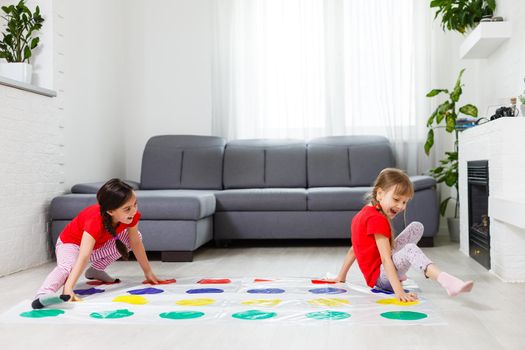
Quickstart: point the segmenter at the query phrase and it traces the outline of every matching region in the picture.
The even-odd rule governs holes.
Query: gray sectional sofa
[[[295,140],[240,140],[227,142],[218,136],[164,135],[152,137],[147,143],[143,155],[140,183],[128,182],[135,188],[142,217],[140,226],[146,251],[162,251],[162,261],[191,261],[193,252],[201,246],[213,239],[218,243],[239,239],[349,239],[351,218],[364,206],[364,198],[378,173],[384,168],[395,166],[392,150],[387,138],[376,136],[349,136],[317,138],[307,142]],[[407,207],[406,222],[421,221],[426,226],[422,244],[429,246],[438,230],[439,218],[435,179],[427,176],[412,176],[416,194]],[[52,238],[54,243],[65,225],[83,208],[96,202],[95,193],[104,182],[74,185],[70,193],[54,198],[51,204]],[[398,232],[405,226],[404,219],[401,215],[393,223]]]

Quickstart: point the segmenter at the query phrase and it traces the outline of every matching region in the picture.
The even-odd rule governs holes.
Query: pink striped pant
[[[37,292],[37,297],[44,294],[49,294],[57,292],[65,283],[78,257],[80,249],[79,245],[68,243],[62,243],[58,238],[56,246],[57,265],[51,273],[46,278],[42,285]],[[91,253],[90,258],[91,266],[97,270],[104,270],[121,256],[116,247],[115,240],[109,240],[102,246]],[[128,231],[125,230],[116,236],[131,250]],[[142,238],[140,232],[138,236]]]
[[[406,279],[406,274],[410,267],[412,266],[424,272],[429,264],[433,263],[421,250],[416,244],[417,244],[423,235],[424,227],[420,222],[412,222],[394,239],[394,247],[392,251],[392,259],[397,271],[399,279],[402,281]],[[380,274],[376,282],[376,286],[383,289],[392,291],[392,287],[389,281],[383,265],[381,265]]]

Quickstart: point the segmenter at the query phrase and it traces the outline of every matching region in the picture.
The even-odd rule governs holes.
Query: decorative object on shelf
[[[454,217],[449,219],[449,230],[452,240],[459,239],[459,221],[458,216],[459,210],[458,189],[458,133],[464,128],[458,122],[458,114],[456,107],[462,93],[462,88],[461,79],[465,69],[461,69],[455,85],[452,91],[445,89],[433,89],[425,96],[430,97],[434,97],[442,93],[447,94],[449,98],[440,104],[435,110],[429,118],[427,122],[428,133],[426,142],[424,146],[425,152],[428,155],[434,144],[434,130],[438,128],[444,128],[449,133],[453,133],[455,137],[454,144],[454,150],[450,152],[445,152],[446,158],[439,161],[440,165],[430,170],[429,174],[435,178],[438,183],[445,183],[447,186],[455,188],[456,192],[454,197],[450,196],[440,203],[440,214],[444,217],[448,203],[451,199],[455,200],[455,206]],[[472,117],[477,118],[478,112],[477,107],[471,104],[467,104],[459,108],[459,113]],[[443,120],[445,125],[441,126]]]
[[[2,32],[3,37],[0,43],[0,58],[6,59],[7,63],[0,63],[0,75],[8,78],[30,84],[31,82],[32,67],[30,63],[32,52],[38,46],[40,39],[34,34],[41,29],[45,18],[41,17],[39,6],[36,6],[34,13],[25,5],[25,0],[21,0],[17,5],[2,6],[3,15],[2,17],[6,22],[5,31]]]
[[[436,8],[435,19],[441,14],[441,23],[443,30],[456,31],[463,34],[469,29],[473,29],[483,18],[492,18],[493,15],[496,8],[496,0],[432,0],[430,4],[430,8]]]

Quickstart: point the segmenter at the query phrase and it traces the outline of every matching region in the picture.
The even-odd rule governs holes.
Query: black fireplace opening
[[[467,162],[468,180],[468,209],[469,215],[468,219],[469,227],[469,252],[470,256],[486,268],[490,270],[490,222],[488,214],[489,178],[488,165],[488,161],[484,160],[472,161]]]

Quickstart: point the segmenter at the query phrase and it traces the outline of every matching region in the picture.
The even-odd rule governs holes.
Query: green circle
[[[312,312],[307,314],[306,317],[318,320],[338,320],[345,319],[351,317],[351,315],[345,312],[333,311],[326,310],[324,311],[316,312]]]
[[[383,317],[388,319],[401,320],[418,320],[429,317],[427,315],[423,313],[410,311],[390,311],[392,312],[387,312],[379,314]]]
[[[234,318],[245,320],[257,320],[268,319],[276,316],[278,314],[274,312],[266,312],[258,310],[247,310],[247,311],[236,313],[231,316]]]
[[[192,319],[201,317],[205,314],[203,312],[193,311],[179,311],[175,312],[168,312],[162,313],[159,315],[161,318],[172,319],[178,319],[176,320],[185,319]]]
[[[90,317],[98,319],[116,319],[128,317],[133,315],[135,313],[133,312],[132,312],[127,309],[118,309],[120,310],[109,311],[95,312],[90,314]]]
[[[32,318],[36,318],[55,317],[65,313],[65,311],[58,309],[41,309],[37,310],[32,310],[28,312],[24,312],[20,314],[21,317]]]

